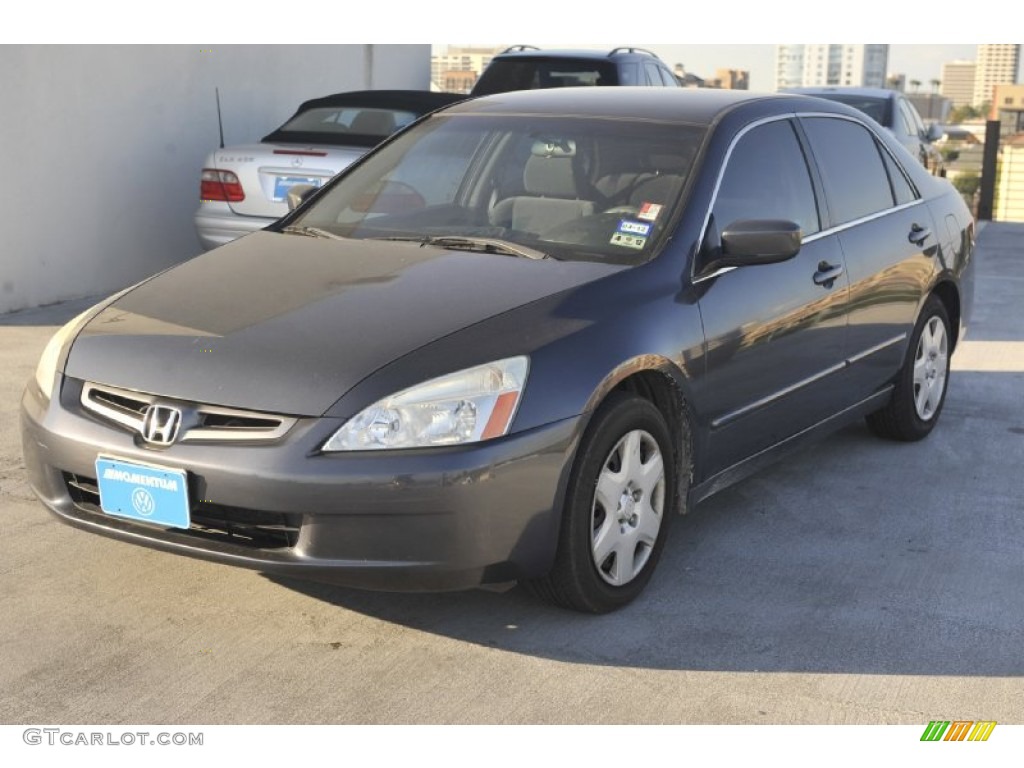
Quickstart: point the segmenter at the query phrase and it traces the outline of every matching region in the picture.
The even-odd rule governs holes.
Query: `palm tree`
[[[910,81],[910,84],[914,91],[917,92],[922,83],[920,82],[922,81],[914,79]]]
[[[942,81],[938,79],[931,79],[930,84],[932,88],[933,93],[937,93]]]

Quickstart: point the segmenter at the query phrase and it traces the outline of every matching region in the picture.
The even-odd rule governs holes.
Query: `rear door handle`
[[[818,271],[814,274],[813,279],[814,283],[827,288],[831,288],[838,277],[843,273],[844,269],[843,265],[832,265],[825,261],[821,261],[818,266]]]
[[[908,236],[909,241],[914,244],[920,246],[931,236],[931,229],[924,227],[914,223]]]

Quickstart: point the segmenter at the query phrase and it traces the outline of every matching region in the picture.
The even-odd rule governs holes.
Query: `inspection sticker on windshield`
[[[610,240],[610,244],[636,249],[643,249],[647,241],[647,237],[620,232],[616,232]]]
[[[647,221],[655,221],[659,215],[662,209],[662,205],[647,202],[643,202],[637,215],[639,219]]]
[[[653,225],[649,223],[637,222],[624,219],[619,221],[617,232],[625,234],[631,234],[646,237],[650,234]]]

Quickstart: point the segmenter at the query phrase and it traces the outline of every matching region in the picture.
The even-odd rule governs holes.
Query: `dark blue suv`
[[[547,88],[586,86],[657,86],[680,87],[680,83],[666,65],[654,53],[640,48],[618,47],[607,53],[589,50],[543,50],[530,46],[513,46],[494,57],[471,91],[471,95],[478,96],[511,91]]]

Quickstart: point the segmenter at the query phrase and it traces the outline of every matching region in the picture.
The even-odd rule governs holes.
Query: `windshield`
[[[400,136],[361,163],[330,188],[287,230],[347,238],[393,238],[400,239],[473,238],[490,240],[490,252],[497,252],[495,242],[520,246],[554,258],[639,263],[651,257],[666,234],[668,220],[679,199],[705,129],[686,125],[616,119],[461,114],[436,116]]]

